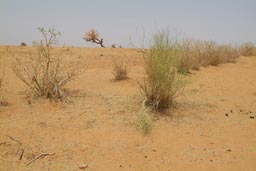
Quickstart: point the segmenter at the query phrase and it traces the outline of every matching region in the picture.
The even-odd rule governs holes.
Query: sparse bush
[[[25,42],[23,42],[19,45],[22,46],[27,46]]]
[[[178,60],[179,58],[178,67],[178,71],[183,74],[191,73],[190,72],[190,71],[193,67],[194,63],[193,59],[195,58],[194,54],[192,52],[193,49],[192,48],[193,42],[190,40],[185,40],[178,44]]]
[[[189,73],[191,69],[196,70],[197,70],[202,66],[206,66],[210,65],[217,66],[222,63],[230,62],[234,63],[239,56],[240,56],[238,48],[234,46],[230,45],[217,45],[215,42],[211,41],[198,41],[184,40],[178,44],[178,57],[179,61],[178,70],[179,72],[184,74]]]
[[[220,45],[218,48],[219,51],[219,55],[222,56],[223,60],[224,58],[224,62],[233,63],[235,63],[237,59],[240,55],[238,48],[231,45]]]
[[[203,54],[206,59],[204,65],[210,65],[217,66],[222,63],[231,62],[233,63],[237,61],[235,60],[240,56],[239,51],[237,48],[231,45],[217,45],[215,42],[211,41],[208,41],[204,42],[204,52]]]
[[[212,65],[216,66],[220,63],[222,62],[220,56],[218,55],[217,46],[214,42],[198,41],[188,40],[184,40],[178,44],[178,60],[179,58],[178,70],[180,73],[185,74],[189,73],[191,69],[196,70],[197,70],[202,66]]]
[[[196,40],[195,42],[194,40],[194,43],[193,50],[196,55],[196,57],[198,64],[197,63],[198,68],[195,69],[199,69],[199,67],[204,66],[205,66],[209,65],[209,61],[206,56],[208,56],[204,54],[206,54],[205,41]]]
[[[90,30],[87,32],[86,32],[84,37],[82,38],[88,42],[90,42],[98,44],[102,47],[106,47],[103,45],[103,38],[99,38],[99,34],[96,30],[92,29]]]
[[[53,99],[63,99],[65,94],[63,90],[63,86],[68,82],[75,78],[77,74],[77,69],[75,69],[70,66],[64,64],[63,59],[58,56],[53,56],[51,52],[52,46],[56,44],[58,36],[61,34],[53,28],[47,30],[43,28],[37,28],[41,33],[44,39],[38,42],[36,41],[33,43],[36,48],[37,46],[37,53],[34,57],[31,53],[30,58],[26,59],[22,58],[23,59],[17,58],[13,65],[13,69],[16,75],[32,92],[33,96],[43,97]]]
[[[113,65],[113,71],[114,79],[117,81],[124,80],[128,78],[128,71],[126,63],[123,61],[115,61]]]
[[[208,65],[217,66],[225,61],[219,53],[217,44],[213,41],[204,41],[204,47],[203,45],[204,52],[203,50],[203,55],[205,59],[204,62],[205,62],[204,65],[206,66]]]
[[[111,46],[112,48],[116,48],[116,44],[112,44]]]
[[[174,105],[174,97],[179,89],[182,87],[182,82],[181,75],[179,75],[177,71],[177,67],[178,63],[176,42],[171,41],[168,32],[164,31],[154,35],[153,40],[153,44],[150,49],[147,53],[145,57],[146,63],[146,71],[147,77],[145,81],[141,86],[141,88],[144,93],[146,98],[145,105],[149,106],[155,110],[159,110],[167,108]]]
[[[255,48],[253,43],[251,42],[247,42],[243,44],[242,43],[240,50],[241,55],[244,56],[251,56],[256,55],[254,52],[255,52]]]

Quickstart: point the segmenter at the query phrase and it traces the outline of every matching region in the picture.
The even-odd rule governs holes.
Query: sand
[[[3,90],[3,95],[8,102],[9,106],[0,106],[0,171],[29,171],[33,170],[48,171],[78,171],[80,166],[88,164],[87,171],[110,171],[114,170],[135,171],[218,171],[254,171],[256,167],[256,57],[240,57],[237,63],[223,64],[217,67],[211,66],[195,71],[187,77],[187,84],[182,92],[177,97],[177,109],[166,111],[166,115],[160,115],[154,118],[154,126],[151,135],[145,136],[136,128],[137,113],[140,109],[143,98],[138,83],[143,81],[145,75],[143,64],[143,53],[136,49],[113,49],[59,48],[54,51],[64,53],[64,60],[78,61],[81,67],[87,69],[79,77],[68,83],[66,87],[79,92],[79,96],[73,97],[67,102],[56,102],[43,99],[34,99],[29,105],[25,85],[16,77],[11,68],[14,57],[21,57],[29,51],[36,52],[32,47],[15,47],[1,46],[0,51],[0,66],[5,68],[5,80]],[[114,60],[125,60],[130,70],[128,80],[117,82],[113,81],[112,66]],[[54,153],[56,154],[43,157],[26,166],[29,161],[42,153]],[[21,161],[19,159],[23,150],[24,152]]]

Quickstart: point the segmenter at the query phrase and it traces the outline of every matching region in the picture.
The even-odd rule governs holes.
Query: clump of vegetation
[[[116,44],[112,44],[111,46],[112,48],[116,48]]]
[[[203,55],[205,59],[203,62],[203,66],[211,65],[216,66],[217,66],[222,63],[231,62],[236,62],[236,59],[240,56],[239,52],[237,48],[231,45],[217,45],[215,42],[211,41],[207,41],[203,42]]]
[[[238,57],[239,59],[240,53],[238,48],[234,46],[229,44],[230,45],[221,45],[218,47],[219,55],[222,56],[223,60],[222,62],[224,63],[226,62],[231,63],[235,63],[237,60]]]
[[[142,107],[138,114],[137,122],[137,126],[138,130],[142,131],[143,134],[146,135],[150,134],[153,128],[153,121],[152,117],[148,111],[143,104]]]
[[[105,47],[103,44],[103,38],[99,38],[99,34],[96,30],[92,29],[90,30],[87,32],[86,32],[84,37],[82,38],[88,42],[99,44],[101,47]]]
[[[256,55],[255,50],[256,47],[253,46],[255,45],[251,42],[247,42],[243,44],[242,43],[240,50],[241,55],[244,56],[252,56]]]
[[[113,65],[113,71],[114,79],[117,81],[128,79],[128,72],[130,71],[128,71],[126,63],[123,61],[115,61]]]
[[[174,98],[177,92],[183,85],[182,75],[178,74],[177,67],[178,63],[177,50],[177,43],[171,40],[168,31],[164,31],[158,33],[153,36],[153,43],[150,49],[146,54],[145,58],[146,64],[146,71],[147,77],[141,87],[146,99],[145,104],[155,110],[159,110],[174,106]]]
[[[27,46],[25,42],[23,42],[19,45],[22,46]]]
[[[4,74],[5,76],[4,72],[4,70],[0,76],[0,106],[7,106],[10,104],[4,99],[3,94],[3,86]]]
[[[192,52],[193,48],[193,44],[192,41],[188,40],[185,40],[180,43],[179,43],[177,47],[178,49],[178,57],[179,61],[178,66],[178,71],[183,74],[185,74],[189,73],[193,66],[191,65],[195,65],[195,60],[194,62],[195,57],[193,53]]]
[[[63,59],[59,56],[54,56],[51,52],[53,44],[54,46],[57,42],[57,38],[61,35],[54,28],[50,28],[47,30],[44,28],[37,28],[41,33],[44,39],[38,42],[37,41],[33,42],[34,45],[37,49],[37,53],[34,57],[31,53],[29,58],[17,58],[13,65],[13,69],[16,75],[31,91],[34,96],[47,98],[54,99],[62,99],[65,97],[65,93],[63,87],[66,84],[77,76],[77,70],[74,65],[74,67],[64,64]]]
[[[204,63],[205,61],[204,65],[208,65],[217,66],[221,63],[223,63],[224,59],[219,55],[219,51],[217,49],[217,44],[213,41],[205,41],[204,44],[204,52],[203,54],[205,59]]]
[[[197,70],[202,66],[209,66],[207,65],[217,66],[222,63],[231,62],[233,63],[237,61],[236,60],[240,55],[239,50],[237,47],[230,45],[219,45],[217,44],[213,41],[202,41],[184,40],[180,42],[179,41],[177,51],[178,51],[177,55],[179,60],[178,69],[180,73],[186,74],[190,72],[190,70]]]

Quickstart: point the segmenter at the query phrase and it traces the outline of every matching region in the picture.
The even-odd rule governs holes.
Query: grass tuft
[[[126,63],[123,61],[115,61],[113,65],[113,72],[114,78],[116,81],[120,81],[123,80],[128,79],[128,71]]]
[[[137,128],[145,135],[149,135],[151,132],[153,128],[153,121],[152,117],[145,107],[142,107],[138,114],[137,124]]]
[[[177,69],[178,62],[177,53],[177,43],[171,40],[168,31],[163,31],[154,35],[153,39],[153,43],[149,51],[145,56],[146,66],[146,71],[147,77],[143,85],[140,86],[146,98],[145,104],[155,110],[159,110],[174,106],[174,97],[177,92],[182,86],[182,77],[178,74]]]

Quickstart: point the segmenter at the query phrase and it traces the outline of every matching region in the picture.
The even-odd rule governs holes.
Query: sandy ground
[[[13,73],[11,67],[13,58],[25,54],[34,49],[27,47],[0,47],[0,57],[1,67],[5,67],[5,80],[3,94],[10,106],[0,106],[0,171],[33,171],[37,170],[44,171],[78,171],[81,164],[88,164],[87,171],[110,171],[115,170],[138,171],[206,171],[256,171],[256,165],[256,57],[241,57],[236,64],[224,64],[218,67],[207,67],[192,73],[188,78],[186,87],[177,98],[178,108],[166,115],[155,118],[153,131],[149,136],[145,136],[136,129],[136,117],[141,105],[142,98],[137,81],[143,81],[144,73],[142,53],[134,49],[99,49],[65,48],[57,50],[72,55],[68,58],[74,61],[79,61],[80,65],[88,69],[75,80],[70,82],[66,87],[79,91],[81,96],[71,98],[72,101],[65,103],[53,102],[43,99],[34,100],[29,105],[25,92],[25,86]],[[112,69],[113,61],[119,59],[125,60],[130,68],[129,79],[124,81],[118,82],[113,81]],[[41,153],[55,153],[55,155],[46,156],[35,161],[31,165],[25,166],[29,161]],[[22,150],[24,150],[23,158],[19,160]]]

